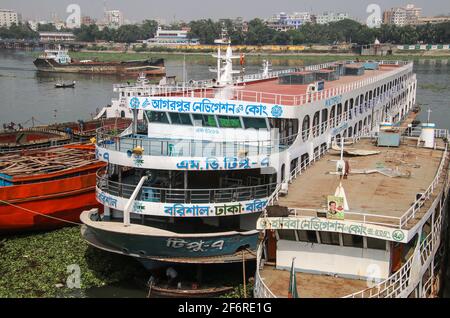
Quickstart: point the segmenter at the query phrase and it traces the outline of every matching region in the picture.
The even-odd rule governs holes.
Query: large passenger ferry
[[[82,232],[87,241],[98,248],[135,257],[147,263],[162,262],[207,263],[241,262],[243,253],[254,259],[260,233],[256,228],[258,219],[269,203],[273,203],[274,193],[287,193],[289,176],[306,162],[313,162],[330,148],[333,140],[363,135],[378,131],[380,122],[396,123],[406,117],[415,106],[416,79],[410,62],[390,61],[371,62],[351,61],[334,62],[270,72],[267,62],[262,73],[249,75],[233,70],[233,60],[241,57],[233,55],[229,40],[225,38],[218,41],[216,78],[208,81],[192,81],[174,85],[152,85],[142,82],[132,85],[118,85],[114,87],[120,96],[116,103],[104,112],[131,114],[133,125],[122,131],[98,130],[96,140],[97,157],[109,165],[97,175],[97,199],[104,207],[104,214],[100,215],[96,210],[86,211],[80,216],[84,225]]]

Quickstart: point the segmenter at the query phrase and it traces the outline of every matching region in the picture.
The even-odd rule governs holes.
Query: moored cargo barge
[[[164,59],[148,59],[128,61],[118,61],[104,62],[88,60],[75,61],[68,55],[68,51],[60,48],[57,50],[47,50],[33,62],[34,64],[40,72],[67,73],[100,74],[112,75],[131,76],[136,76],[141,73],[143,73],[149,77],[163,77],[166,73],[164,63]]]

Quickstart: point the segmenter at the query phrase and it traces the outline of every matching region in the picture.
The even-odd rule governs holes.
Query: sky
[[[122,11],[126,19],[133,22],[139,22],[145,19],[163,18],[168,23],[179,20],[187,21],[204,18],[213,18],[211,19],[242,17],[247,20],[257,17],[266,18],[278,12],[308,11],[318,13],[326,11],[343,12],[348,12],[350,16],[365,21],[369,15],[366,11],[367,6],[373,3],[379,5],[382,11],[395,6],[403,6],[408,3],[412,3],[423,9],[423,15],[430,16],[445,14],[450,14],[450,1],[446,0],[221,0],[106,0],[106,6],[108,10],[117,9]],[[74,3],[80,5],[82,14],[98,18],[103,17],[104,0],[0,0],[0,9],[12,9],[21,13],[24,19],[43,20],[50,19],[52,11],[56,13],[63,21],[68,15],[66,9],[68,5]]]

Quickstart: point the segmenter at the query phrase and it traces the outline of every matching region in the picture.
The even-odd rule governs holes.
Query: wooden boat
[[[59,145],[70,142],[70,137],[67,133],[44,127],[37,127],[35,128],[31,128],[19,130],[0,132],[0,152],[13,151],[29,148],[46,147]]]
[[[187,288],[183,287],[178,289],[177,287],[170,287],[166,285],[156,285],[151,286],[149,290],[148,297],[151,298],[155,297],[168,298],[208,298],[217,297],[223,295],[232,291],[233,287],[226,286],[218,287],[204,286],[200,286],[196,288],[190,287],[192,288]]]
[[[49,148],[45,150],[24,151],[17,153],[0,156],[0,232],[14,232],[26,230],[45,229],[52,229],[66,225],[70,222],[79,222],[80,213],[87,207],[100,207],[95,198],[96,172],[99,168],[104,167],[104,163],[95,160],[94,145],[68,145],[60,147]]]
[[[106,129],[123,129],[127,127],[131,124],[131,119],[125,118],[115,117],[117,118],[98,119],[87,121],[70,122],[54,124],[48,127],[62,132],[68,133],[73,136],[73,140],[86,141],[95,136],[97,129],[102,127]]]
[[[55,84],[55,88],[75,88],[75,86],[76,82],[74,81],[71,83],[65,83],[63,82]]]

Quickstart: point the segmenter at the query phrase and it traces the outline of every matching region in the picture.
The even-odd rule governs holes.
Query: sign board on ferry
[[[203,98],[183,97],[171,97],[154,96],[150,97],[132,97],[127,99],[127,104],[130,109],[140,109],[144,110],[193,113],[250,117],[262,117],[279,118],[286,117],[286,107],[279,105],[275,105],[263,103],[228,100]]]
[[[399,229],[369,224],[364,224],[359,222],[355,222],[347,220],[332,220],[324,218],[314,217],[271,217],[267,218],[262,218],[258,219],[257,226],[257,230],[277,230],[281,229],[296,230],[302,230],[321,231],[334,232],[364,236],[385,240],[397,242],[408,243],[408,238],[407,231]]]

